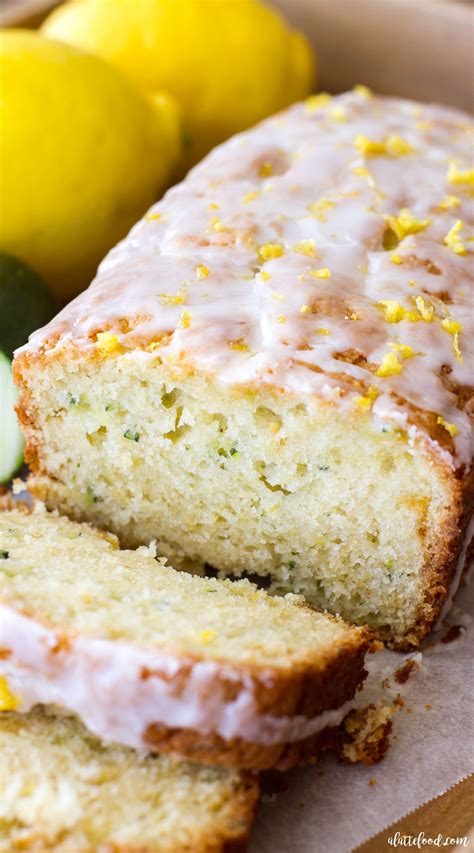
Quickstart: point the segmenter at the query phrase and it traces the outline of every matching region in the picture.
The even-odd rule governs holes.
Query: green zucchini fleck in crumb
[[[8,559],[9,557],[9,552],[6,550],[0,549],[0,559]]]
[[[137,432],[130,429],[127,429],[124,433],[124,438],[135,442],[139,442],[140,438],[140,434]]]
[[[90,506],[97,503],[102,499],[97,495],[96,495],[91,487],[87,487],[86,497],[86,501],[89,506]]]

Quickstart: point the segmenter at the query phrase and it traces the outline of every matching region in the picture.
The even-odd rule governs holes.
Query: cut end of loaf
[[[284,395],[275,390],[223,386],[198,374],[183,376],[156,361],[121,355],[76,363],[66,355],[61,359],[32,359],[24,372],[21,358],[16,369],[24,387],[19,409],[28,437],[27,455],[35,473],[30,487],[48,506],[114,531],[125,545],[133,547],[157,539],[158,549],[178,565],[195,568],[207,564],[227,576],[256,575],[274,593],[300,592],[312,604],[359,624],[367,623],[384,639],[402,648],[417,645],[435,620],[448,590],[461,537],[460,484],[426,439],[361,411],[348,412],[315,397]]]

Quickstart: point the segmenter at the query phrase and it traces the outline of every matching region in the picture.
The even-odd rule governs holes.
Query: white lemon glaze
[[[447,108],[377,97],[358,90],[341,96],[296,105],[217,148],[142,219],[102,263],[94,283],[44,329],[32,335],[28,350],[49,349],[53,355],[72,340],[88,350],[98,349],[97,332],[108,330],[133,357],[181,360],[228,383],[262,382],[304,394],[322,395],[350,408],[356,404],[355,381],[375,388],[378,396],[369,403],[375,416],[408,426],[406,404],[435,413],[454,438],[454,466],[471,464],[472,438],[469,416],[458,408],[456,396],[440,379],[442,371],[460,386],[472,382],[474,315],[472,308],[473,203],[468,167],[472,152],[472,126],[467,115]],[[383,249],[389,221],[408,208],[413,223],[394,251]],[[391,300],[411,316],[389,323],[382,303]],[[395,361],[396,374],[376,375],[386,356]],[[349,349],[363,356],[354,364],[339,357]],[[409,358],[398,348],[401,343],[413,349]]]
[[[330,726],[338,726],[356,702],[352,700],[335,709],[328,710],[310,719],[302,716],[276,716],[259,713],[254,680],[250,675],[224,664],[207,661],[192,661],[134,647],[127,643],[78,636],[63,644],[57,633],[6,605],[0,605],[0,674],[6,678],[10,689],[19,700],[18,710],[25,712],[38,703],[58,705],[76,713],[89,729],[105,740],[124,744],[136,748],[147,748],[145,734],[148,726],[154,723],[176,729],[191,729],[204,734],[215,733],[227,740],[235,738],[262,745],[282,744],[302,740]],[[239,685],[236,698],[226,699],[223,678]],[[174,678],[190,665],[182,689],[177,689]],[[271,688],[274,676],[269,670],[263,677]]]

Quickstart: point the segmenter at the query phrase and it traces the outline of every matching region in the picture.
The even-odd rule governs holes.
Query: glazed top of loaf
[[[70,304],[47,327],[31,336],[28,351],[55,352],[72,344],[104,354],[131,350],[130,357],[155,358],[186,364],[232,383],[265,383],[299,393],[317,394],[352,409],[370,410],[381,423],[388,418],[404,428],[418,430],[455,465],[468,465],[471,453],[469,406],[474,316],[472,296],[474,237],[472,127],[466,114],[442,107],[374,96],[363,86],[335,98],[320,93],[222,144],[162,199],[105,258],[91,287]]]

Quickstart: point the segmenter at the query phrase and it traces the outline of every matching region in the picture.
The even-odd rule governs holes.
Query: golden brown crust
[[[256,695],[260,713],[270,713],[274,716],[301,716],[309,718],[342,705],[351,699],[367,674],[364,668],[365,654],[370,643],[371,633],[365,629],[359,629],[359,633],[340,650],[339,654],[324,666],[311,667],[296,673],[290,673],[285,677],[276,671],[272,679],[272,688],[256,680]],[[329,727],[301,741],[268,745],[250,743],[238,738],[227,741],[217,734],[203,734],[194,730],[174,729],[158,724],[150,724],[144,736],[146,745],[161,752],[171,752],[200,763],[229,767],[242,767],[262,770],[275,767],[281,770],[309,761],[320,751],[333,746],[336,728]],[[229,689],[235,692],[235,682],[228,682]],[[254,669],[252,678],[259,677]]]
[[[434,541],[427,543],[424,568],[422,572],[423,588],[423,601],[419,608],[413,625],[402,640],[396,641],[390,638],[389,632],[383,629],[377,634],[392,647],[402,651],[406,651],[419,647],[421,642],[433,628],[445,603],[453,593],[452,584],[455,579],[460,555],[464,544],[468,526],[473,515],[474,503],[474,471],[457,477],[446,471],[447,484],[451,495],[451,501]],[[467,559],[464,568],[469,564]]]
[[[208,688],[230,701],[237,697],[241,689],[247,689],[251,679],[258,713],[279,717],[303,717],[310,719],[321,713],[338,708],[353,698],[368,673],[364,668],[365,655],[371,643],[372,634],[367,628],[348,628],[345,643],[338,643],[337,653],[321,656],[316,660],[301,660],[291,671],[268,667],[260,668],[254,665],[232,664],[233,679],[227,676],[228,661],[223,663],[223,670],[218,672]],[[334,742],[334,728],[327,728],[313,736],[297,742],[268,745],[252,743],[236,737],[228,741],[216,733],[204,734],[193,729],[173,728],[157,722],[149,725],[143,735],[144,745],[152,750],[174,754],[198,763],[233,768],[242,768],[258,770],[274,767],[285,769],[309,760],[320,751]],[[203,659],[196,655],[192,659],[189,655],[172,678],[175,697],[185,693],[194,665]],[[49,651],[52,658],[60,651],[67,656],[71,646],[71,636],[64,632],[59,637],[59,643]],[[142,671],[142,679],[148,679],[154,676],[168,678],[167,673],[158,669]],[[33,613],[22,613],[38,622],[46,623]],[[239,671],[242,676],[241,684],[234,678]]]

